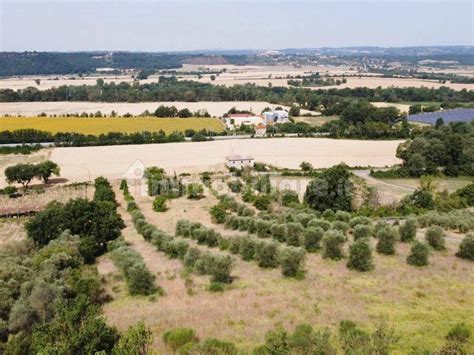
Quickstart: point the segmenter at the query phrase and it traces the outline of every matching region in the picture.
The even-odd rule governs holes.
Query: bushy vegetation
[[[366,238],[360,238],[353,243],[350,247],[349,256],[347,264],[347,267],[359,271],[369,271],[373,269],[374,265],[372,259],[372,251],[369,242]]]
[[[404,223],[399,226],[400,241],[403,242],[410,242],[414,240],[416,236],[417,226],[417,220],[414,218],[409,218]]]
[[[55,163],[49,160],[36,164],[19,164],[7,167],[4,172],[6,180],[9,184],[12,183],[21,183],[26,190],[29,184],[32,180],[36,178],[42,180],[46,184],[47,184],[52,175],[60,176],[60,170],[59,166]]]
[[[149,295],[154,293],[157,289],[154,276],[147,268],[141,255],[137,252],[129,247],[123,239],[119,238],[109,243],[108,247],[112,259],[114,263],[122,272],[125,278],[130,295]]]
[[[4,146],[0,147],[0,155],[17,154],[28,155],[41,149],[42,149],[42,146],[38,144],[34,145],[28,145],[22,144],[24,145],[10,146]]]
[[[461,243],[460,243],[458,252],[456,254],[457,257],[472,261],[474,261],[474,235],[469,235],[465,236]]]
[[[279,256],[279,262],[281,266],[282,270],[282,274],[287,277],[295,277],[300,276],[303,271],[303,266],[305,257],[305,253],[303,249],[294,247],[286,247],[281,250]]]
[[[432,226],[427,229],[425,236],[425,238],[428,244],[434,249],[439,251],[444,250],[446,249],[445,242],[445,235],[444,231],[441,227],[437,226]]]
[[[157,195],[153,201],[153,205],[152,206],[154,211],[159,212],[164,212],[168,210],[166,203],[168,199],[166,196],[162,195]]]
[[[115,199],[110,201],[111,194],[104,191],[112,188],[100,179],[97,181],[103,192],[95,196],[96,199],[92,201],[80,198],[71,200],[64,204],[59,203],[54,201],[47,205],[45,209],[37,214],[28,221],[25,225],[28,237],[32,240],[39,246],[47,245],[50,241],[58,238],[63,230],[69,230],[72,234],[81,236],[81,253],[87,261],[91,261],[97,256],[106,251],[108,242],[115,239],[121,235],[121,229],[125,227],[123,221],[117,212]],[[105,197],[108,200],[100,200]]]
[[[381,254],[390,255],[394,255],[396,251],[395,250],[395,246],[398,239],[398,230],[394,227],[389,226],[385,226],[376,232],[376,237],[378,240],[376,247],[377,252]]]
[[[143,177],[147,180],[148,194],[151,196],[163,195],[169,198],[174,198],[179,197],[184,195],[185,191],[185,187],[180,178],[177,177],[176,174],[172,177],[170,177],[165,173],[164,169],[157,167],[150,167],[145,170]]]
[[[353,229],[353,235],[354,241],[365,238],[369,238],[372,234],[372,229],[370,225],[357,224]]]
[[[424,266],[428,265],[429,250],[427,245],[426,244],[419,241],[415,240],[412,244],[409,255],[408,255],[407,259],[407,263],[414,266]]]
[[[341,231],[335,230],[328,230],[324,235],[322,240],[323,250],[322,254],[323,258],[327,258],[335,260],[339,260],[344,257],[344,253],[342,248],[346,240],[346,238]]]
[[[474,213],[470,211],[466,210],[458,210],[456,211],[452,211],[448,213],[444,213],[436,212],[432,211],[422,215],[418,216],[417,220],[420,227],[425,228],[430,226],[435,225],[439,226],[445,229],[456,229],[463,233],[465,233],[471,230],[474,230]]]
[[[101,315],[100,304],[106,297],[102,289],[96,266],[86,264],[81,252],[81,237],[64,230],[57,238],[42,246],[36,246],[29,240],[18,242],[0,250],[0,292],[2,296],[0,311],[1,325],[0,348],[2,352],[13,354],[20,353],[66,353],[85,354],[99,352],[118,353],[119,349],[124,349],[129,353],[138,353],[139,349],[146,348],[150,341],[150,337],[141,337],[137,335],[150,332],[144,327],[137,329],[134,343],[127,342],[131,329],[121,336],[114,327],[109,326]]]
[[[350,179],[351,174],[345,164],[341,164],[325,170],[319,175],[319,177],[311,181],[307,187],[304,198],[306,203],[315,210],[322,211],[329,209],[345,211],[352,211],[352,203],[353,185]]]

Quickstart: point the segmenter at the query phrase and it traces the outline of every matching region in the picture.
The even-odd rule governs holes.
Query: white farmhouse
[[[254,160],[255,159],[249,156],[234,155],[232,156],[227,156],[226,159],[226,166],[229,168],[234,168],[241,169],[245,167],[249,167],[253,166]]]
[[[228,129],[232,129],[240,127],[242,125],[255,126],[259,124],[263,124],[265,119],[261,116],[259,116],[251,114],[230,114],[227,116],[223,117],[223,121]]]
[[[265,123],[268,124],[277,124],[289,122],[289,116],[287,111],[283,110],[276,110],[272,111],[268,111],[262,113],[265,119]]]

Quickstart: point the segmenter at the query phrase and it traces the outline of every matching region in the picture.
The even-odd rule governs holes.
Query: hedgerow
[[[126,281],[129,292],[133,295],[149,295],[154,293],[157,289],[154,276],[147,268],[141,255],[133,249],[129,248],[123,239],[118,239],[109,243],[108,246],[112,260],[122,272]]]

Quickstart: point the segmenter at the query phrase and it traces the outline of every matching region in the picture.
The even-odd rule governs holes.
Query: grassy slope
[[[0,119],[2,130],[9,130],[26,129],[30,128],[54,133],[61,132],[72,132],[96,135],[111,132],[121,132],[126,133],[146,131],[157,131],[162,130],[168,134],[174,131],[183,131],[187,129],[201,130],[206,129],[221,132],[224,128],[223,124],[218,119],[212,118],[167,118],[145,117],[123,118],[84,118],[76,117],[72,118],[62,117],[58,118],[44,117],[5,117]]]
[[[197,330],[199,338],[216,337],[236,342],[243,349],[247,350],[264,341],[264,333],[279,323],[289,329],[304,322],[320,327],[328,326],[335,332],[340,320],[351,319],[370,329],[381,318],[386,318],[401,339],[394,353],[402,354],[423,349],[434,351],[440,347],[450,327],[457,322],[465,322],[474,332],[474,289],[470,286],[474,281],[473,264],[453,256],[457,249],[457,242],[450,241],[447,252],[433,252],[429,267],[417,268],[407,265],[405,261],[410,245],[398,244],[396,256],[382,256],[374,253],[376,269],[366,274],[347,270],[346,260],[336,262],[323,259],[319,254],[309,254],[306,264],[306,278],[301,281],[282,278],[279,270],[265,270],[256,267],[255,263],[242,261],[237,258],[233,273],[236,278],[230,290],[218,295],[206,291],[196,275],[191,275],[196,285],[193,294],[186,294],[183,289],[184,280],[175,276],[182,272],[182,266],[161,264],[159,282],[165,288],[166,296],[154,302],[128,297],[119,297],[104,307],[105,314],[110,322],[121,329],[142,319],[154,329],[155,337],[160,338],[163,331],[173,327],[191,327]],[[177,220],[183,218],[201,222],[229,236],[237,233],[212,224],[208,212],[209,207],[215,202],[211,195],[200,201],[190,201],[184,198],[169,201],[169,210],[163,214],[151,211],[152,198],[142,197],[137,200],[150,222],[171,233]],[[418,238],[423,239],[424,231],[420,231]]]

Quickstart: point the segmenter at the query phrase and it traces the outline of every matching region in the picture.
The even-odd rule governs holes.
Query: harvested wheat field
[[[54,148],[50,158],[61,166],[61,176],[71,181],[85,181],[101,175],[113,179],[120,179],[137,161],[145,166],[159,166],[171,173],[176,173],[210,170],[222,170],[226,156],[237,154],[242,155],[250,155],[257,161],[280,167],[297,168],[302,161],[307,161],[317,168],[330,167],[343,161],[350,166],[364,166],[383,167],[401,163],[395,155],[399,140],[385,141],[373,141],[313,138],[276,138],[274,139],[247,139],[225,140],[206,142],[116,146],[88,147]]]
[[[207,112],[212,116],[219,117],[234,107],[240,110],[249,110],[257,114],[267,107],[274,109],[278,106],[289,109],[287,106],[271,104],[267,102],[259,101],[232,101],[210,102],[206,101],[194,102],[184,102],[153,102],[131,103],[115,103],[93,102],[14,102],[0,103],[0,115],[19,116],[36,116],[42,113],[49,115],[79,114],[83,112],[90,113],[95,113],[98,111],[108,115],[113,111],[120,115],[124,115],[128,113],[135,115],[140,115],[145,111],[154,112],[160,105],[171,106],[175,106],[178,110],[186,108],[193,112],[202,110]],[[301,110],[301,113],[307,113],[312,112],[307,110]]]
[[[183,132],[187,129],[193,129],[197,131],[205,129],[217,132],[223,131],[224,127],[223,123],[219,120],[215,118],[168,118],[146,117],[133,117],[129,118],[115,117],[104,118],[104,117],[87,118],[79,117],[2,117],[0,121],[3,130],[34,129],[53,133],[64,132],[72,132],[76,133],[97,135],[112,132],[130,133],[146,131],[155,132],[162,130],[168,134],[174,131],[179,131]]]
[[[157,277],[156,282],[164,289],[165,295],[154,299],[130,297],[123,288],[115,287],[114,300],[103,307],[108,322],[122,330],[143,319],[155,333],[154,346],[164,350],[160,334],[169,329],[179,327],[189,327],[195,329],[200,338],[213,337],[234,342],[245,352],[263,342],[265,333],[280,324],[289,330],[302,323],[314,324],[335,330],[341,320],[350,319],[370,328],[381,319],[385,319],[393,326],[400,339],[393,353],[402,354],[423,349],[437,349],[442,344],[444,335],[452,322],[463,321],[471,328],[474,317],[473,290],[469,285],[473,282],[472,266],[468,262],[454,257],[460,235],[449,240],[447,252],[433,254],[430,258],[430,266],[425,268],[414,268],[406,263],[405,259],[409,251],[409,244],[398,244],[396,256],[385,256],[374,253],[375,269],[368,273],[361,273],[347,269],[345,260],[335,261],[324,259],[317,253],[308,253],[305,265],[306,274],[303,280],[283,278],[279,269],[260,269],[255,262],[245,261],[234,255],[233,282],[223,293],[211,293],[206,288],[206,277],[195,273],[186,273],[182,264],[176,259],[170,259],[135,232],[127,211],[119,209],[127,224],[124,234],[126,240],[143,256],[148,267]],[[209,215],[209,208],[218,202],[214,196],[210,195],[198,201],[181,198],[169,201],[167,212],[157,213],[152,210],[152,197],[135,196],[136,200],[148,221],[166,232],[174,234],[176,221],[183,218],[201,223],[228,237],[243,233],[227,230],[220,225],[213,224]],[[211,248],[191,242],[198,248],[215,252],[217,248]],[[424,232],[420,230],[418,238],[422,239]],[[120,202],[125,203],[117,190]]]

